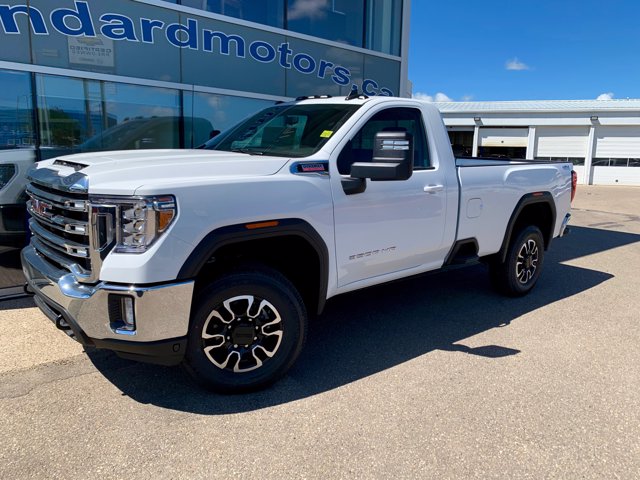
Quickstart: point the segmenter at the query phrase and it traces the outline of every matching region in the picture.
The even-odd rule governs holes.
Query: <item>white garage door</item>
[[[640,126],[629,126],[619,127],[600,127],[596,129],[596,141],[595,158],[640,158]]]
[[[619,126],[617,127],[597,127],[596,132],[596,146],[594,156],[593,184],[615,184],[640,185],[640,138],[640,126]]]
[[[538,127],[535,132],[537,137],[535,157],[544,157],[577,158],[585,158],[587,154],[589,133],[589,127]]]
[[[527,147],[528,141],[528,128],[480,128],[480,146],[485,147]]]

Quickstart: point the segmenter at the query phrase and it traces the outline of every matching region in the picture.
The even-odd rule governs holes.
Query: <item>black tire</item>
[[[304,304],[298,292],[288,279],[275,270],[260,267],[238,270],[218,278],[199,293],[192,314],[185,363],[188,371],[205,387],[219,393],[240,393],[257,390],[266,387],[282,376],[294,364],[306,340],[307,316]]]
[[[518,233],[512,240],[507,250],[506,258],[504,262],[495,261],[489,264],[491,283],[497,291],[509,296],[522,296],[530,292],[534,287],[540,275],[544,258],[544,241],[541,231],[536,226],[527,226]]]

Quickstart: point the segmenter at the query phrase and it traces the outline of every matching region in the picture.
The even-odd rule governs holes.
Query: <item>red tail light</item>
[[[571,202],[573,202],[576,193],[577,187],[577,175],[576,171],[572,170],[572,183],[571,198]]]

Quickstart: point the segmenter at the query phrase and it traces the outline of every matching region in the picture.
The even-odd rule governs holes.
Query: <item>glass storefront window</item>
[[[363,47],[363,39],[364,0],[288,0],[287,21],[287,26],[289,30],[359,47]]]
[[[203,33],[203,37],[200,50],[186,48],[181,51],[181,82],[186,84],[281,96],[285,96],[286,81],[285,76],[289,70],[281,65],[281,59],[264,60],[265,55],[281,56],[275,49],[287,40],[284,35],[244,26],[230,24],[220,20],[209,18],[200,18],[199,26]],[[250,46],[256,42],[262,47],[258,48]],[[288,62],[293,62],[292,55],[288,54]],[[283,53],[282,58],[286,59],[287,55]]]
[[[343,43],[399,56],[402,30],[402,14],[403,4],[402,0],[367,0],[365,17],[365,0],[264,0],[259,1],[251,0],[182,0],[177,3],[187,6],[223,15],[280,28],[286,28],[293,31]],[[283,5],[287,3],[286,20]],[[363,35],[366,29],[365,43],[363,46]]]
[[[179,132],[181,111],[179,91],[169,89],[42,75],[36,75],[41,142],[41,154],[43,159],[61,155],[87,151],[150,148],[177,148],[181,145]]]
[[[272,101],[195,92],[184,92],[185,134],[185,147],[197,147],[213,137],[231,127],[250,115],[272,104]]]
[[[86,92],[91,89],[95,89],[98,82],[93,81],[41,75],[36,75],[38,97],[37,95],[41,141],[41,148],[42,158],[48,158],[58,155],[73,153],[75,148],[83,141],[92,136],[95,124],[100,122],[100,112],[91,112],[91,102],[85,102]]]
[[[398,56],[400,55],[402,24],[402,0],[369,0],[367,3],[367,35],[365,47],[380,52]]]
[[[29,7],[34,15],[41,19],[49,34],[34,34],[32,29],[21,30],[24,44],[30,45],[33,63],[39,65],[173,82],[181,81],[180,68],[181,50],[167,40],[166,31],[169,25],[180,23],[180,13],[170,8],[160,8],[139,2],[127,0],[112,0],[108,1],[88,0],[85,8],[80,8],[83,3],[70,0],[29,0]],[[56,23],[52,19],[55,11],[58,15]],[[147,19],[146,27],[142,27],[143,19]],[[30,41],[24,42],[30,31]],[[101,20],[105,16],[111,21]]]
[[[0,295],[17,293],[9,290],[24,282],[21,269],[19,253],[21,248],[27,242],[26,201],[24,190],[26,172],[35,161],[35,134],[32,108],[31,73],[0,70],[0,145]]]
[[[262,0],[258,1],[252,0],[183,0],[179,3],[183,5],[208,11],[244,20],[280,28],[284,27],[284,10],[282,0]]]
[[[29,36],[31,32],[31,24],[30,17],[25,13],[15,13],[10,17],[7,10],[15,12],[26,12],[25,5],[28,2],[17,0],[2,1],[3,10],[0,20],[0,60],[11,62],[30,63],[31,61]],[[12,23],[23,34],[8,34],[8,29]]]
[[[331,95],[336,96],[349,94],[352,84],[362,85],[363,81],[364,61],[365,55],[348,49],[338,48],[320,43],[289,37],[288,42],[292,50],[315,59],[316,67],[311,73],[305,73],[294,67],[286,70],[286,96],[295,98],[299,96],[316,95]],[[321,59],[340,59],[332,66],[326,69],[321,67]],[[300,62],[299,66],[306,66],[305,62]],[[293,58],[291,62],[293,64],[295,60]]]
[[[86,141],[82,148],[86,150],[107,150],[153,148],[180,148],[179,128],[181,115],[180,98],[179,91],[170,89],[104,82],[102,86],[103,92],[101,97],[106,112],[103,116],[108,127],[92,138]]]
[[[32,103],[30,79],[30,74],[25,72],[0,71],[0,84],[2,88],[0,92],[0,149],[17,148],[35,145],[32,109]]]

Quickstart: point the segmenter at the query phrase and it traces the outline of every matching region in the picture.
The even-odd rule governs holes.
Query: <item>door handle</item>
[[[424,187],[424,192],[426,193],[433,194],[441,191],[445,189],[443,185],[429,185]]]

